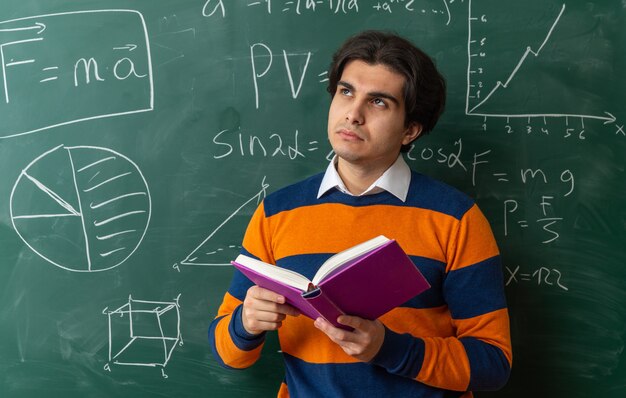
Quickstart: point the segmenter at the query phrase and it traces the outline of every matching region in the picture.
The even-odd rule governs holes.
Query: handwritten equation
[[[549,244],[560,238],[559,226],[565,220],[558,215],[558,209],[555,203],[561,199],[570,197],[575,190],[576,184],[576,178],[574,172],[567,168],[560,170],[547,172],[538,167],[521,167],[514,171],[493,166],[498,163],[489,159],[495,155],[491,149],[480,152],[474,152],[469,158],[463,151],[463,140],[460,138],[453,143],[453,148],[446,146],[425,146],[413,145],[406,157],[411,161],[422,161],[434,163],[450,169],[456,169],[467,175],[473,187],[477,186],[479,179],[484,184],[488,184],[493,187],[498,186],[507,186],[513,188],[512,184],[520,187],[545,188],[537,198],[535,202],[525,203],[520,199],[511,197],[502,200],[503,221],[502,234],[507,238],[511,233],[513,228],[524,229],[533,227],[537,228],[542,244]],[[536,219],[529,219],[528,213],[537,213]],[[527,211],[529,208],[535,211]]]
[[[220,159],[231,156],[245,157],[286,158],[293,160],[300,158],[305,158],[307,153],[314,152],[319,149],[319,140],[302,140],[297,129],[293,133],[290,140],[284,139],[279,133],[272,133],[267,137],[237,130],[223,130],[219,132],[214,136],[212,141],[216,148],[216,152],[213,156],[214,159]]]
[[[245,5],[249,9],[261,12],[268,15],[285,14],[296,16],[317,13],[317,14],[326,13],[332,15],[354,15],[367,10],[379,14],[390,14],[402,12],[415,13],[423,15],[442,15],[447,19],[446,26],[450,23],[451,18],[450,5],[456,0],[380,0],[376,1],[342,0],[246,0]],[[218,17],[227,18],[228,8],[232,5],[222,0],[206,0],[201,13],[205,17]]]
[[[359,0],[280,0],[250,0],[247,4],[248,7],[260,7],[270,15],[273,11],[288,12],[293,12],[299,15],[306,11],[314,12],[319,9],[325,8],[336,14],[341,13],[346,14],[359,12]]]
[[[516,284],[529,284],[531,283],[540,286],[552,287],[566,291],[570,289],[564,284],[562,272],[557,269],[544,266],[528,269],[517,265],[515,266],[505,266],[505,286]]]
[[[94,10],[42,15],[0,22],[0,65],[2,77],[2,98],[0,102],[0,116],[3,122],[0,128],[0,139],[24,135],[63,125],[94,119],[153,110],[153,82],[150,49],[146,27],[143,17],[139,12],[131,10]],[[26,119],[20,115],[38,115]]]

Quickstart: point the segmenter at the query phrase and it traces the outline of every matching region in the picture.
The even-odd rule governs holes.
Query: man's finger
[[[300,313],[297,309],[290,305],[284,304],[285,300],[284,296],[278,294],[269,290],[261,288],[257,286],[254,286],[249,289],[246,299],[249,306],[261,311],[276,312],[287,315],[296,316],[300,315]]]
[[[253,322],[253,326],[254,325],[256,329],[263,331],[277,330],[282,326],[282,322],[272,322],[258,321],[258,320]]]
[[[264,311],[260,310],[256,310],[251,314],[250,315],[254,317],[255,320],[265,322],[279,322],[283,321],[286,317],[286,315],[281,313],[275,312]]]
[[[363,318],[353,316],[345,315],[340,315],[337,320],[337,322],[344,325],[349,326],[357,330],[359,330],[363,329],[364,325]]]
[[[342,345],[346,343],[355,341],[355,337],[354,333],[346,330],[342,329],[336,327],[326,320],[320,317],[315,320],[314,325],[323,332],[336,343]]]
[[[250,288],[248,292],[252,297],[260,300],[269,301],[276,303],[281,304],[285,303],[285,297],[279,294],[267,289],[265,289],[255,285]]]
[[[280,312],[284,314],[297,317],[301,314],[300,311],[296,308],[288,304],[280,304],[279,307],[279,312]]]

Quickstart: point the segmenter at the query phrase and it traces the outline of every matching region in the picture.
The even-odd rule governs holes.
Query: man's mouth
[[[343,128],[339,129],[338,134],[343,138],[347,140],[360,141],[364,140],[356,133],[353,130]]]

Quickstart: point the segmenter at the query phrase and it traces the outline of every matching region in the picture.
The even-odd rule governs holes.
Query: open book
[[[353,315],[372,320],[401,305],[431,286],[395,240],[389,239],[381,235],[336,254],[325,261],[311,280],[296,272],[260,261],[245,255],[240,255],[231,263],[257,285],[285,296],[287,303],[299,309],[301,313],[313,319],[321,316],[334,325],[346,329],[350,328],[337,323],[337,317],[342,314]]]

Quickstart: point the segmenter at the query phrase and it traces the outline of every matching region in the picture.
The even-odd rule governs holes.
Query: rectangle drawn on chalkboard
[[[0,139],[21,136],[65,125],[96,119],[150,111],[154,109],[154,98],[152,64],[147,28],[142,14],[136,10],[106,9],[69,12],[34,16],[15,19],[0,22],[0,71],[2,75],[0,97],[0,116],[3,121],[0,131]],[[25,114],[37,116],[25,118]]]

